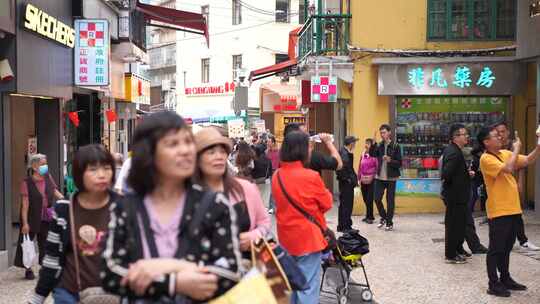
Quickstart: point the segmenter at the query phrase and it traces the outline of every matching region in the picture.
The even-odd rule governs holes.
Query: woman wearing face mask
[[[202,187],[192,183],[190,179],[196,168],[196,150],[193,135],[184,120],[174,112],[160,112],[145,117],[134,132],[132,162],[127,181],[135,193],[125,197],[111,207],[111,219],[104,255],[102,276],[104,289],[136,303],[187,303],[186,298],[202,301],[223,293],[234,284],[209,273],[209,266],[224,268],[233,272],[237,271],[241,256],[235,230],[231,218],[235,214],[224,195],[203,191]]]
[[[20,191],[22,199],[21,212],[21,230],[14,264],[18,267],[25,268],[22,259],[23,254],[21,245],[22,243],[23,235],[29,235],[32,240],[37,237],[39,253],[39,262],[41,265],[44,255],[44,248],[48,230],[49,223],[52,219],[52,206],[57,199],[63,199],[64,197],[58,190],[56,185],[52,177],[48,171],[47,159],[45,155],[41,154],[36,154],[30,157],[28,165],[28,176],[21,184]],[[25,276],[26,280],[32,280],[36,277],[31,269],[26,269]]]
[[[39,278],[34,294],[28,302],[33,304],[43,303],[48,295],[52,292],[55,304],[74,304],[79,302],[79,292],[87,288],[101,286],[101,281],[99,277],[101,250],[100,244],[104,240],[109,220],[109,207],[112,202],[117,200],[118,196],[110,190],[114,177],[114,168],[115,162],[112,155],[102,146],[94,144],[81,147],[75,154],[72,171],[75,184],[79,191],[72,196],[71,202],[65,201],[59,201],[54,207],[55,215],[50,223],[45,250],[46,257],[40,272]]]
[[[251,242],[256,241],[266,235],[270,231],[271,223],[270,219],[264,207],[261,195],[256,185],[251,183],[246,180],[234,177],[228,172],[227,163],[227,159],[232,147],[230,140],[222,135],[214,128],[210,127],[201,130],[195,135],[195,139],[198,156],[198,167],[195,178],[201,182],[199,183],[213,191],[226,193],[225,194],[233,205],[237,214],[237,221],[239,228],[240,246],[242,251],[249,252]]]

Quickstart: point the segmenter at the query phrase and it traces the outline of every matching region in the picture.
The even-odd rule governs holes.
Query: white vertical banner
[[[74,56],[75,78],[75,84],[83,86],[108,86],[110,73],[109,64],[110,40],[108,19],[79,19],[75,21],[75,52]]]

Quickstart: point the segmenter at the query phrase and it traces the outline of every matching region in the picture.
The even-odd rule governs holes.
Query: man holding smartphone
[[[486,260],[489,283],[488,294],[500,297],[507,297],[511,295],[510,290],[526,290],[527,287],[514,281],[509,272],[510,255],[522,222],[521,216],[522,212],[518,188],[514,173],[534,163],[540,154],[540,142],[534,150],[526,156],[519,154],[522,144],[516,132],[511,151],[503,149],[502,139],[495,127],[481,129],[478,135],[478,142],[485,151],[480,160],[480,167],[484,177],[488,198],[486,206],[489,223],[489,249]]]
[[[520,216],[519,223],[519,228],[517,234],[517,240],[521,249],[525,250],[536,251],[540,250],[540,248],[528,240],[528,237],[526,236],[523,218]],[[498,133],[501,138],[503,149],[512,150],[512,142],[510,138],[510,131],[506,122],[502,121],[495,124],[494,126]],[[520,202],[524,202],[524,194],[525,174],[525,170],[523,169],[521,170],[516,170],[515,175],[518,185],[518,189],[520,196]]]

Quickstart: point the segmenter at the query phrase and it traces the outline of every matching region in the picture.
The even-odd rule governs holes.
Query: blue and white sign
[[[397,181],[396,187],[396,191],[397,195],[406,196],[439,196],[441,189],[441,183],[440,179],[401,179]]]
[[[79,19],[75,21],[75,65],[75,84],[82,86],[109,86],[109,59],[110,41],[108,20],[104,19]]]

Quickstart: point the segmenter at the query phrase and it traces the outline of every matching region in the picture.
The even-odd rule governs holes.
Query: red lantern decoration
[[[117,116],[116,112],[112,109],[108,109],[110,110],[106,110],[105,112],[107,120],[109,123],[113,122],[117,120]]]
[[[72,123],[77,127],[79,126],[80,122],[78,114],[78,112],[69,112],[68,115],[69,118]]]

